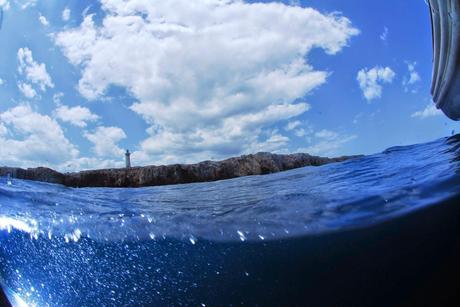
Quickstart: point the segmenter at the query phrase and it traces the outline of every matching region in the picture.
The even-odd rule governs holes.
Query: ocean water
[[[15,306],[314,306],[404,305],[428,300],[452,302],[457,289],[445,280],[451,275],[457,274],[459,249],[460,161],[460,135],[424,144],[391,148],[382,153],[344,162],[317,167],[309,167],[263,176],[253,176],[217,182],[131,189],[84,188],[76,189],[49,184],[0,177],[0,283],[11,304]]]

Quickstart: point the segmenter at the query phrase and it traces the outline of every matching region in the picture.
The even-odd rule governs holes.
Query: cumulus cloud
[[[78,149],[66,137],[63,130],[56,120],[47,115],[39,113],[33,109],[30,105],[22,104],[9,109],[0,114],[0,155],[2,163],[9,166],[28,167],[47,166],[62,171],[72,171],[86,169],[91,169],[105,167],[123,167],[122,152],[115,144],[124,134],[112,127],[98,130],[90,137],[94,142],[99,143],[97,151],[102,156],[94,157],[88,157],[80,156]],[[111,150],[118,155],[114,158],[106,157]],[[107,140],[112,138],[112,143]]]
[[[65,105],[61,105],[57,107],[54,113],[55,117],[61,121],[69,123],[75,126],[83,128],[87,126],[87,122],[92,122],[98,120],[100,117],[92,113],[88,108],[79,106],[71,107]]]
[[[0,86],[4,84],[5,83],[3,79],[1,77],[0,79]]]
[[[39,14],[39,19],[40,23],[44,26],[48,26],[49,24],[48,19],[47,21],[46,17],[41,14]]]
[[[407,92],[411,91],[412,93],[416,93],[418,89],[413,86],[422,80],[419,74],[416,70],[416,62],[409,62],[408,64],[407,62],[408,72],[408,76],[404,76],[403,83],[404,91]]]
[[[408,63],[409,77],[407,84],[413,84],[421,80],[420,76],[416,70],[415,69],[416,62],[412,62],[414,63]]]
[[[18,88],[23,95],[27,98],[33,98],[37,96],[37,94],[36,92],[30,84],[21,82],[18,82]]]
[[[46,65],[44,63],[40,63],[36,62],[33,58],[32,51],[27,48],[20,48],[18,51],[17,56],[19,64],[18,67],[18,71],[25,79],[27,82],[18,81],[18,86],[19,90],[28,98],[32,98],[37,95],[36,91],[32,85],[35,85],[39,87],[41,91],[45,91],[47,87],[52,89],[54,85],[46,69]]]
[[[420,110],[416,112],[411,115],[412,118],[416,118],[423,119],[431,117],[438,116],[443,114],[441,110],[437,109],[435,104],[434,103],[430,103],[422,110]]]
[[[2,158],[2,162],[9,165],[24,166],[28,167],[42,165],[45,160],[46,164],[55,166],[77,157],[79,153],[75,146],[71,144],[64,134],[63,131],[57,122],[48,116],[35,112],[29,105],[19,105],[0,114],[0,155]]]
[[[1,122],[0,123],[0,137],[7,135],[8,131],[5,125]]]
[[[359,71],[357,76],[357,80],[361,89],[366,100],[370,101],[374,99],[380,98],[382,96],[383,84],[392,82],[396,74],[392,69],[388,67],[383,67],[377,66],[370,69],[363,69]]]
[[[63,21],[68,21],[70,18],[70,13],[71,13],[70,9],[66,8],[65,8],[62,13],[62,17],[61,15]]]
[[[264,131],[265,136],[263,141],[257,141],[251,144],[248,148],[247,153],[265,152],[273,152],[282,153],[287,151],[287,147],[290,140],[287,136],[282,135],[277,129],[274,129],[270,131]]]
[[[57,106],[61,105],[61,100],[64,96],[64,93],[60,92],[59,92],[53,95],[53,101]]]
[[[284,126],[285,131],[292,132],[298,137],[304,137],[312,134],[313,133],[313,129],[309,124],[305,123],[302,122],[298,120],[293,120],[295,121],[289,121],[285,127]]]
[[[103,0],[101,5],[107,14],[100,26],[96,25],[91,15],[86,17],[80,26],[56,34],[55,41],[72,64],[83,70],[78,86],[80,93],[89,100],[101,98],[110,86],[119,86],[127,89],[137,101],[130,107],[151,126],[148,130],[149,137],[140,144],[140,152],[134,155],[150,160],[165,158],[190,156],[222,156],[241,153],[253,144],[268,142],[272,137],[263,133],[275,123],[292,118],[310,109],[307,103],[299,99],[326,82],[329,72],[315,70],[306,59],[312,48],[320,48],[332,55],[342,50],[358,32],[347,18],[337,14],[323,14],[313,9],[290,6],[279,3],[246,3],[242,1],[207,0],[193,1],[179,0],[165,1],[137,0],[133,1]]]
[[[104,127],[102,126],[97,128],[93,133],[85,132],[84,136],[94,145],[93,150],[97,157],[122,157],[124,151],[116,144],[121,140],[126,138],[126,134],[121,128],[115,127]]]

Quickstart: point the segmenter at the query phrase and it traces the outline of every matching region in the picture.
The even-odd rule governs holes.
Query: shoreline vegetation
[[[205,161],[194,164],[179,164],[122,168],[88,170],[77,172],[62,173],[46,167],[41,167],[24,169],[15,167],[0,167],[0,177],[9,175],[13,178],[59,184],[70,187],[112,187],[116,188],[129,187],[141,187],[215,181],[253,175],[261,175],[279,172],[307,166],[317,166],[362,157],[360,155],[331,158],[315,156],[303,153],[289,154],[276,154],[262,152],[255,154],[245,155],[220,161]]]

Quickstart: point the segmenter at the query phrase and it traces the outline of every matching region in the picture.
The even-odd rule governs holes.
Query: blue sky
[[[262,151],[285,153],[302,151],[317,155],[371,154],[392,146],[424,142],[448,135],[459,126],[434,108],[430,97],[432,49],[428,7],[424,0],[394,0],[376,1],[354,0],[265,1],[175,0],[166,1],[140,0],[62,1],[0,0],[4,15],[0,34],[0,164],[26,167],[44,165],[64,170],[123,166],[123,149],[130,148],[134,165],[194,162]]]

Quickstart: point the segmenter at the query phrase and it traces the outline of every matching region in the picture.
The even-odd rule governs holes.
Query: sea
[[[318,167],[306,167],[268,175],[246,177],[214,182],[140,188],[69,188],[64,186],[5,177],[0,178],[0,284],[3,291],[2,306],[421,306],[459,306],[460,218],[460,134],[428,143],[390,148],[382,153]]]

